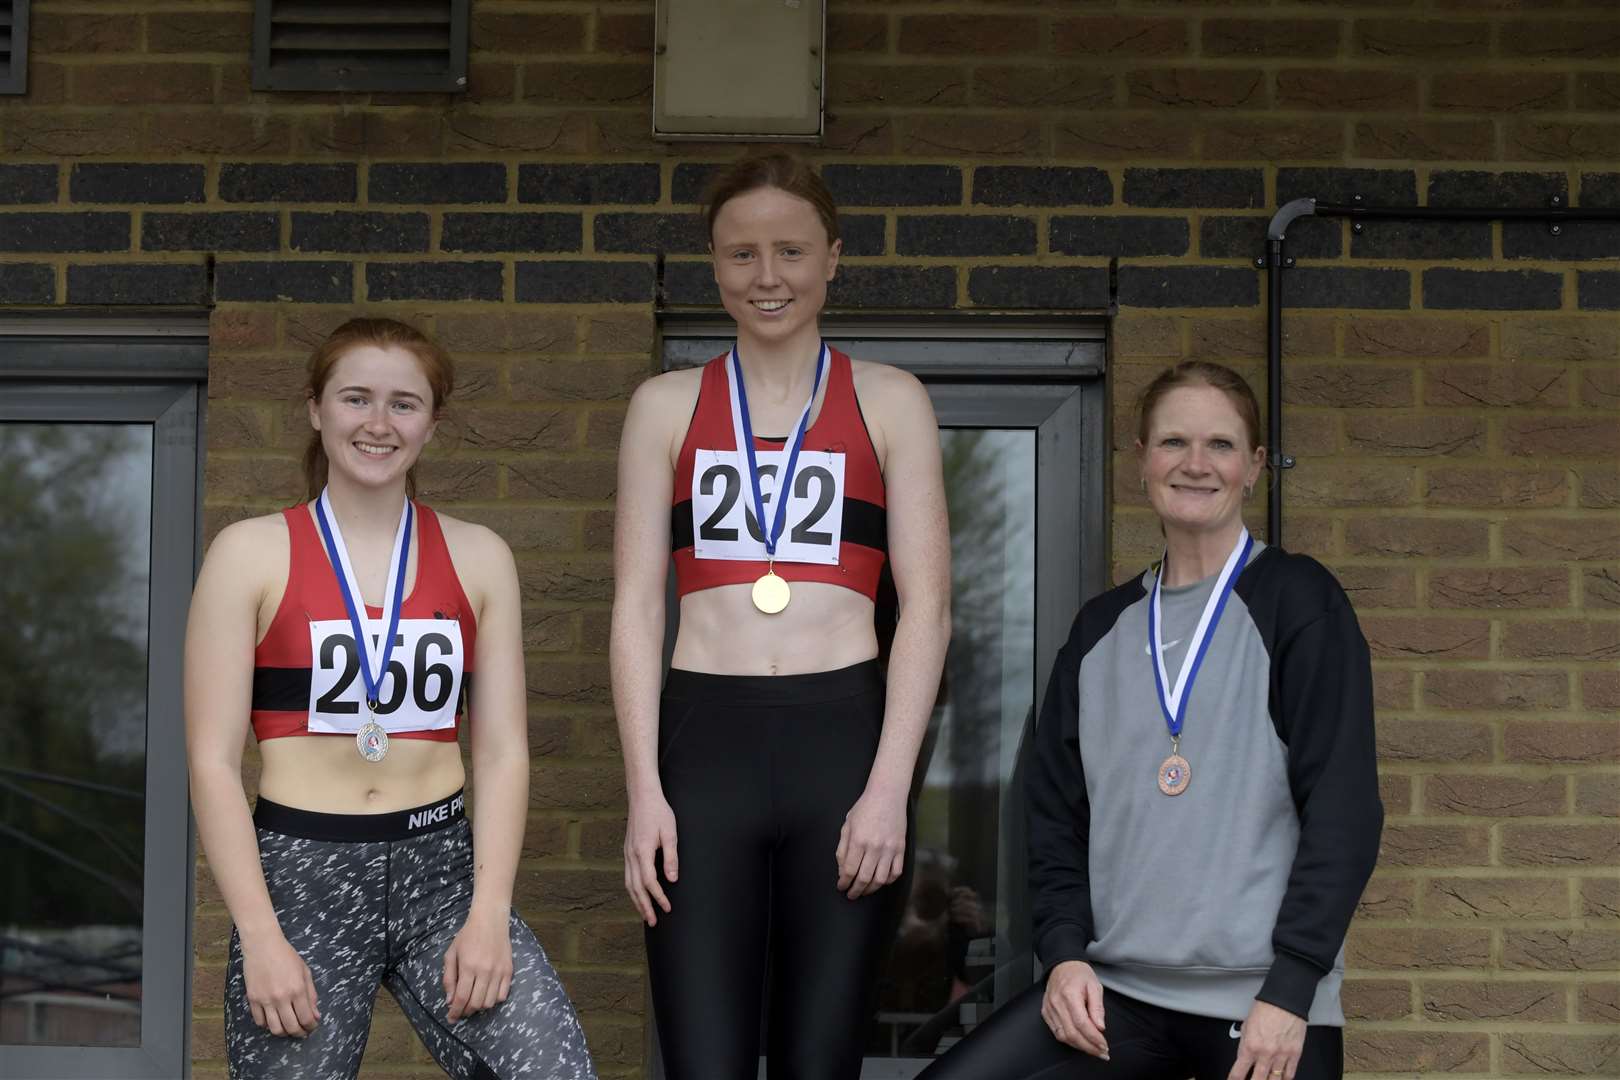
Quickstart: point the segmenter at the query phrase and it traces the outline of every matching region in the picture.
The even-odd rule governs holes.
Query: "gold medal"
[[[790,600],[790,587],[786,581],[774,573],[774,569],[768,569],[766,574],[757,579],[752,588],[752,601],[758,610],[766,614],[777,614],[786,608]]]
[[[1160,791],[1166,796],[1177,796],[1186,790],[1190,782],[1190,766],[1186,759],[1174,752],[1159,765],[1157,780]]]

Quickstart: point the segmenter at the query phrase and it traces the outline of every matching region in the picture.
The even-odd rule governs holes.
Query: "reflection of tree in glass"
[[[6,848],[4,885],[0,887],[0,926],[10,933],[88,925],[140,924],[144,749],[110,746],[99,734],[144,717],[146,688],[146,566],[130,566],[129,548],[144,548],[148,522],[130,520],[132,504],[144,510],[150,498],[130,490],[131,467],[143,461],[150,477],[149,429],[115,425],[12,425],[0,425],[0,585],[0,817],[0,843]]]

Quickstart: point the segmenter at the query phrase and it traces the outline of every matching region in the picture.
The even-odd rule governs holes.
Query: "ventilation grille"
[[[29,0],[0,0],[0,94],[23,94],[26,90],[26,82]]]
[[[254,45],[253,88],[272,91],[395,91],[458,92],[466,89],[469,0],[257,0]]]

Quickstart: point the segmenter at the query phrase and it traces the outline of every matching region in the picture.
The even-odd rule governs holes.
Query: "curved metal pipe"
[[[1267,254],[1263,262],[1267,273],[1268,320],[1267,337],[1267,464],[1272,476],[1267,495],[1267,543],[1276,546],[1282,543],[1282,488],[1284,471],[1293,466],[1293,459],[1284,456],[1282,449],[1282,381],[1281,358],[1282,332],[1282,271],[1285,267],[1284,254],[1287,228],[1298,218],[1315,215],[1317,203],[1313,197],[1291,200],[1276,211],[1267,227]]]

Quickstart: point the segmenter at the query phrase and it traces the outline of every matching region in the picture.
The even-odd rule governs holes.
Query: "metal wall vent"
[[[29,0],[0,0],[0,94],[22,94],[26,92],[26,77],[28,44]]]
[[[460,92],[467,88],[469,0],[256,0],[253,67],[253,89],[273,91],[391,91]]]

